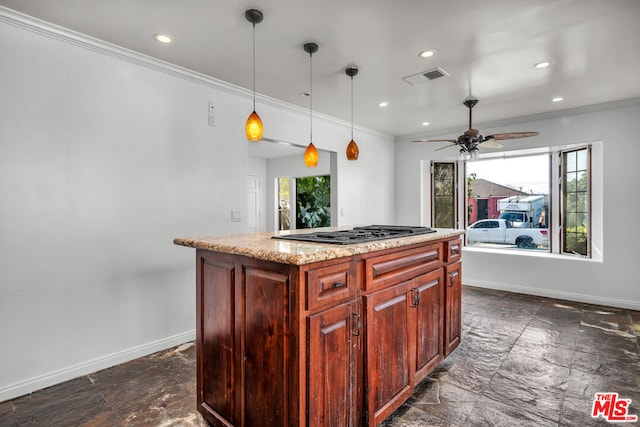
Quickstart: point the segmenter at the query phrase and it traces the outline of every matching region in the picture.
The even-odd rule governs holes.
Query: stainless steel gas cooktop
[[[343,230],[323,232],[321,231],[302,234],[290,234],[274,236],[272,238],[277,239],[303,241],[307,242],[337,244],[344,245],[409,236],[435,232],[437,231],[428,227],[412,226],[376,225],[365,226],[355,227],[349,230]]]

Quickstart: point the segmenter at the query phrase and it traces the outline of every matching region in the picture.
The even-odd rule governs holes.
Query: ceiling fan
[[[500,148],[504,146],[496,141],[538,136],[539,132],[522,132],[498,133],[485,136],[481,135],[480,132],[472,127],[472,108],[480,101],[476,98],[471,96],[466,98],[463,103],[469,110],[469,129],[456,139],[441,139],[415,140],[411,142],[450,142],[460,147],[460,154],[468,158],[477,159],[478,155],[478,145],[488,148]],[[448,145],[434,151],[452,147]]]

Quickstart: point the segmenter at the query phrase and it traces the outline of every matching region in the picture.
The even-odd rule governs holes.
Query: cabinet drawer
[[[306,309],[311,310],[329,303],[338,302],[342,300],[354,297],[357,293],[358,288],[357,277],[357,263],[349,262],[312,269],[307,272],[307,282]]]
[[[452,263],[460,260],[461,256],[462,246],[462,239],[455,239],[453,240],[449,240],[445,245],[445,263]]]
[[[369,291],[410,279],[433,270],[441,266],[443,258],[441,242],[408,250],[401,251],[365,260],[365,273],[366,271],[365,289]]]

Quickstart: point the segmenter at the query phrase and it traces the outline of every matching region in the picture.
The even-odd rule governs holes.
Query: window
[[[475,224],[480,223],[480,229],[501,229],[481,234],[472,233],[472,239],[467,239],[467,246],[534,251],[550,251],[547,221],[550,203],[550,166],[551,158],[548,153],[513,156],[502,156],[498,158],[489,158],[466,162],[467,180],[467,222],[473,229]]]
[[[331,201],[330,174],[323,176],[313,176],[296,178],[296,229],[326,227],[331,226]]]
[[[561,152],[562,183],[562,252],[589,256],[590,240],[590,179],[590,158],[589,147],[576,150]]]
[[[457,216],[456,205],[456,178],[457,174],[456,163],[440,163],[432,162],[431,166],[432,210],[432,226],[438,228],[456,228],[456,220]]]
[[[477,248],[495,248],[518,251],[543,252],[580,256],[602,260],[602,143],[595,142],[588,145],[571,145],[482,155],[479,160],[464,162],[464,173],[457,178],[461,181],[465,178],[466,189],[464,195],[452,196],[444,190],[457,187],[438,166],[447,164],[432,163],[432,217],[438,218],[444,217],[445,208],[456,205],[450,201],[451,197],[466,205],[464,211],[455,214],[459,221],[467,221],[467,246]],[[454,181],[458,175],[455,168],[448,166]],[[448,202],[438,201],[438,197]]]

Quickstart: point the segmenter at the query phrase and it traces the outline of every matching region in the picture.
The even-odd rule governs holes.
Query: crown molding
[[[22,13],[0,5],[0,21],[10,25],[89,50],[140,66],[207,87],[225,91],[251,100],[254,94],[251,90],[229,83],[211,76],[188,69],[105,41]],[[308,109],[264,95],[256,93],[256,101],[291,112],[308,115]],[[314,112],[312,117],[351,128],[351,122],[320,113]],[[354,125],[354,129],[364,133],[381,137],[393,141],[392,136],[364,127]]]

